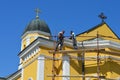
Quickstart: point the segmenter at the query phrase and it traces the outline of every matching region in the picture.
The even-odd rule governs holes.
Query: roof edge
[[[76,35],[77,36],[81,35],[82,34],[87,33],[103,25],[107,23],[103,22],[99,24],[83,32]]]
[[[118,39],[120,39],[117,35],[110,27],[106,22],[103,22],[97,25],[92,28],[89,29],[83,32],[76,35],[77,36],[82,35],[80,34],[88,33],[93,30],[105,24],[108,26],[108,27]]]

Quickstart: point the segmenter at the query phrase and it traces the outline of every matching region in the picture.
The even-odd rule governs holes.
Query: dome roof
[[[51,34],[50,30],[48,26],[44,21],[39,19],[40,18],[35,18],[37,19],[33,19],[28,25],[23,33],[23,34],[29,31],[40,31],[45,32]]]

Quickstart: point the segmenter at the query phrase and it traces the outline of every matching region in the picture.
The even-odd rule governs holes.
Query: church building
[[[18,70],[12,74],[6,77],[2,78],[0,78],[0,80],[120,80],[120,39],[110,27],[104,20],[105,16],[101,13],[102,23],[98,24],[90,29],[76,35],[77,44],[78,48],[76,49],[73,48],[73,42],[72,40],[68,38],[64,38],[64,42],[62,50],[55,51],[55,47],[57,41],[53,39],[50,29],[46,22],[40,19],[38,15],[27,25],[21,37],[22,38],[21,43],[21,50],[19,54],[18,55],[20,60],[18,68]]]

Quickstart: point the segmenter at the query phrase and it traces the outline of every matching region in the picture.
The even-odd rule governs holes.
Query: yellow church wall
[[[97,70],[98,66],[97,65],[97,61],[85,61],[85,75],[93,76],[97,76],[97,72],[99,72]],[[110,68],[109,63],[109,62],[100,61],[99,68],[100,66],[100,73],[98,73],[102,76],[110,77],[108,76],[110,76],[109,71],[109,66]]]
[[[109,72],[110,78],[115,78],[120,77],[120,63],[119,62],[111,61],[110,62],[110,68]]]
[[[22,51],[25,47],[26,49],[26,43],[25,39],[22,43]]]
[[[32,43],[35,39],[34,35],[35,36],[40,36],[36,33],[30,33],[32,34],[28,34],[23,38],[22,39],[22,48],[25,49],[23,48],[27,47],[26,44],[27,42],[26,43],[26,38],[29,37],[30,39],[30,43]]]
[[[98,32],[99,35],[103,35],[98,37],[100,37],[104,39],[110,40],[118,42],[120,42],[120,41],[114,33],[110,30],[106,24],[103,24],[103,25],[95,29],[90,31],[90,32],[87,33],[87,32],[79,35],[75,38],[79,41],[81,41],[88,40],[96,37]],[[114,37],[112,38],[108,38],[107,36],[109,36]],[[87,36],[85,37],[79,37],[81,36]],[[107,37],[103,37],[101,36],[105,36]],[[116,39],[112,39],[114,38],[115,38]]]
[[[49,56],[53,57],[51,56],[53,55],[49,53],[50,48],[49,50],[49,48],[43,47],[40,46],[40,53],[38,54],[43,54]],[[47,44],[47,43],[46,42],[46,44]]]
[[[45,60],[45,64],[44,75],[45,73],[44,79],[47,80],[52,80],[52,77],[48,77],[48,75],[52,75],[52,67],[51,63],[52,65],[52,60],[46,59]]]
[[[30,38],[35,40],[35,37],[41,37],[49,39],[47,36],[37,33],[29,33],[31,34],[27,34],[23,39],[24,40],[27,38],[25,37],[30,37]]]
[[[116,61],[109,59],[105,58],[107,59],[103,59],[101,60],[100,58],[100,74],[101,76],[105,76],[107,78],[114,78],[119,77],[120,73],[120,64],[118,60],[116,63]],[[97,74],[97,60],[91,60],[93,59],[85,61],[85,73],[86,75],[90,75]],[[100,57],[103,56],[103,57],[108,56],[110,56],[117,57],[117,56],[106,54],[104,54],[100,53]],[[89,53],[91,54],[88,53],[84,56],[88,56],[86,57],[91,56],[96,56],[96,54],[94,53]]]
[[[33,78],[31,79],[36,80],[37,76],[37,70],[38,60],[37,59],[39,55],[40,51],[38,51],[35,55],[31,55],[25,62],[24,60],[22,64],[23,66],[24,72],[22,73],[26,76],[22,76],[25,77],[22,79],[27,80],[30,78]]]
[[[112,78],[120,77],[120,65],[119,60],[108,59],[109,65],[110,66],[109,73],[109,77]],[[107,56],[111,56],[115,58],[120,59],[120,55],[119,54],[115,54],[113,53],[111,54],[107,54]],[[110,48],[106,48],[106,51],[115,52],[120,52],[119,50],[112,49]]]
[[[45,62],[45,69],[44,73],[45,71],[45,75],[44,79],[47,80],[51,80],[52,78],[53,77],[48,77],[48,75],[52,75],[52,71],[53,65],[52,67],[53,61],[51,59],[47,59],[46,57]],[[50,49],[43,47],[39,47],[41,48],[41,52],[38,54],[42,54],[46,56],[53,57],[53,54],[50,54],[49,51]],[[54,70],[56,75],[59,75],[61,70],[61,66],[59,66],[59,61],[55,61],[55,70]],[[56,77],[55,80],[59,80],[59,77]],[[59,55],[55,55],[56,58],[60,56]]]
[[[31,33],[29,34],[28,34],[24,37],[22,39],[22,49],[23,49],[28,46],[26,46],[27,41],[26,43],[26,38],[28,38],[29,36],[30,40],[30,44],[31,43],[37,38],[34,37],[42,37],[48,39],[50,38],[47,36],[42,35],[38,33]]]
[[[59,75],[62,75],[63,70],[62,72],[62,66],[63,64],[61,59],[59,62],[58,69]],[[59,79],[57,80],[62,80],[62,77],[58,77]]]
[[[106,75],[106,78],[115,78],[119,77],[120,73],[120,67],[119,69],[120,65],[120,64],[113,61],[109,61],[109,60],[105,62],[103,62],[103,64],[100,68],[101,75],[102,73],[105,77]]]
[[[23,74],[24,74],[23,78],[24,80],[28,80],[29,78],[33,78],[31,79],[36,80],[37,76],[37,60],[36,60],[24,68],[24,70]]]
[[[100,62],[100,74],[101,76],[105,76],[107,78],[115,78],[119,76],[120,74],[119,68],[117,69],[113,66],[112,68],[111,65],[114,64],[118,67],[120,67],[120,65],[118,63],[111,61],[108,59],[102,59]],[[95,60],[89,60],[85,61],[85,74],[88,75],[93,76],[97,76],[97,61]],[[70,59],[70,66],[71,64],[70,69],[70,75],[81,75],[82,73],[82,68],[81,64],[82,65],[81,61],[79,61],[75,59]],[[55,71],[57,71],[56,74],[58,75],[62,75],[62,62],[60,59],[57,63],[57,61],[55,62],[57,70]],[[45,72],[46,76],[48,74],[52,74],[52,66],[49,66],[49,69],[47,66],[45,70],[46,70]],[[85,53],[85,57],[97,56],[97,53],[95,52],[90,53],[89,51],[89,53]],[[52,56],[52,55],[48,53],[49,49],[48,50],[44,49],[42,49],[42,52],[46,54],[44,55],[47,55]],[[115,55],[113,55],[100,53],[100,56],[109,56],[118,57]],[[81,57],[81,53],[77,54],[75,53],[74,55],[73,53],[68,55],[72,56],[76,56],[77,58],[77,56]],[[50,65],[52,65],[52,62],[49,60],[47,60],[45,64]],[[60,54],[57,55],[56,53],[56,58],[58,57],[62,57],[62,55]],[[71,50],[71,48],[67,47],[65,47],[65,50]],[[57,77],[56,80],[60,80],[63,78],[61,77]],[[51,77],[47,78],[49,77],[45,77],[45,80],[49,80],[50,78]],[[71,78],[71,80],[73,80],[76,78]],[[80,80],[83,78],[79,78]],[[107,50],[109,49],[104,49]],[[94,80],[96,79],[91,79]]]
[[[45,78],[44,76],[45,80],[51,80],[52,78],[53,77],[49,77],[47,76],[52,74],[52,70],[53,66],[51,65],[53,65],[53,61],[51,59],[47,59],[46,57],[45,62],[45,72],[44,70],[45,74]],[[55,63],[55,70],[54,70],[56,75],[62,75],[62,60],[60,59],[61,60],[56,60]],[[42,51],[38,54],[42,54],[46,56],[53,57],[53,54],[51,54],[48,52],[50,49],[44,47],[40,47],[41,50],[39,51]],[[55,58],[62,58],[62,54],[55,54]],[[55,77],[55,80],[62,80],[62,77]]]
[[[79,35],[77,36],[77,40],[80,41],[89,40],[94,38],[96,38],[92,36],[97,36],[97,33],[103,36],[111,36],[111,38],[105,37],[100,37],[107,40],[111,40],[112,41],[117,42],[119,43],[120,41],[114,33],[110,30],[106,24],[103,24],[103,25],[95,29],[90,31],[91,32],[86,33],[88,32]],[[119,61],[110,59],[103,59],[105,60],[101,60],[100,63],[100,74],[104,76],[106,76],[106,78],[114,78],[119,77],[120,73],[120,65]],[[95,61],[85,61],[85,66],[86,64],[85,69],[86,76],[87,75],[95,74],[97,71],[97,62]],[[108,54],[110,53],[104,54],[100,53],[100,56],[111,56],[116,58],[120,58],[120,56],[117,54],[112,53],[114,54]],[[109,48],[105,48],[105,51],[116,52],[120,52],[120,50],[117,50]],[[96,55],[95,53],[90,54],[88,53],[86,54],[85,52],[85,57],[93,56],[97,56]],[[91,36],[89,37],[79,37],[81,36]]]
[[[100,60],[100,65],[99,63],[100,67],[100,74],[101,76],[105,76],[107,78],[114,78],[119,77],[120,73],[120,69],[118,68],[120,68],[120,64],[118,62],[120,61],[116,62],[112,61],[109,59],[105,58],[105,59]],[[97,61],[96,59],[92,59],[90,60],[85,60],[85,75],[93,76],[97,76]],[[81,75],[82,73],[82,65],[81,67],[82,63],[81,60],[79,61],[76,59],[70,59],[70,66],[71,64],[70,69],[70,75]],[[87,52],[86,54],[85,52],[85,57],[97,57],[97,52]],[[118,55],[114,55],[102,53],[98,53],[101,55],[99,55],[100,57],[111,56],[119,58]],[[77,56],[81,57],[81,53],[76,54],[72,53],[73,54],[67,54],[71,56],[76,56],[77,58]],[[113,51],[113,50],[114,49],[105,48],[105,50],[109,51]],[[65,47],[65,50],[71,50],[71,48],[67,47]],[[75,78],[71,77],[71,79],[69,80],[75,80]],[[77,80],[79,80],[77,79],[81,80],[83,79],[79,77],[78,79],[76,77]],[[96,80],[98,79],[92,78],[90,79],[92,80]],[[114,50],[114,51],[118,51],[119,50]],[[117,68],[114,67],[116,66]]]
[[[97,60],[94,58],[89,58],[91,59],[85,60],[85,75],[94,76],[98,75],[97,74]],[[85,58],[87,59],[87,57],[97,57],[97,53],[95,52],[89,52],[85,53]],[[101,67],[101,64],[100,65]]]
[[[73,59],[75,58],[72,59],[71,57],[70,62],[70,75],[81,75],[82,73],[82,61],[81,60]],[[71,54],[71,56],[77,57],[81,57],[81,52],[80,54],[78,53],[79,54],[75,53],[75,55]],[[72,78],[71,77],[71,79],[72,79]],[[73,78],[73,80],[74,80],[74,79]]]
[[[50,50],[48,48],[45,48],[45,47],[40,47],[40,51],[38,53],[36,53],[36,55],[29,57],[29,59],[25,61],[23,61],[23,67],[25,67],[25,69],[24,69],[24,74],[26,74],[29,73],[29,69],[32,72],[30,69],[31,67],[33,69],[33,72],[35,72],[37,68],[37,64],[36,61],[39,55],[43,54],[42,55],[45,55],[45,56],[51,56],[52,57],[52,54],[49,54],[49,52],[48,51]],[[52,60],[49,59],[45,59],[45,80],[49,80],[50,79],[50,77],[47,77],[48,75],[53,74],[51,73],[52,72]],[[36,74],[33,75],[33,74],[29,74],[25,77],[25,80],[28,78],[28,76],[33,76],[34,79],[33,80],[36,80],[35,76]],[[29,67],[29,66],[31,66]],[[57,63],[56,64],[57,64]],[[49,66],[48,65],[49,65]],[[57,66],[57,65],[56,66]]]
[[[101,61],[100,66],[100,74],[107,77],[108,78],[114,78],[118,77],[119,74],[120,76],[120,71],[118,70],[120,70],[118,67],[116,70],[115,66],[120,67],[120,63],[119,65],[118,62],[110,61],[109,59],[107,60],[105,59]],[[35,72],[38,72],[36,71],[37,67],[37,62],[36,60],[32,62],[27,66],[25,66],[24,70],[24,74],[28,74],[24,76],[24,79],[26,80],[30,77],[28,76],[32,76],[33,80],[36,80],[36,76],[37,76]],[[81,75],[82,73],[82,62],[75,59],[70,59],[70,75]],[[95,60],[91,60],[89,61],[85,61],[85,74],[88,75],[92,75],[92,76],[97,74],[97,62]],[[48,75],[52,74],[52,60],[48,59],[45,59],[45,80],[51,80],[52,77],[48,77]],[[48,56],[49,56],[53,57],[51,56],[53,55],[48,52],[50,49],[44,47],[40,47],[40,51],[34,56],[30,58],[30,59],[23,63],[23,65],[26,65],[27,64],[32,60],[36,58],[41,54]],[[55,70],[57,75],[62,75],[62,60],[58,60],[60,61],[55,61],[56,70]],[[96,52],[91,52],[93,53],[85,53],[85,57],[95,56],[97,55]],[[73,56],[77,57],[77,56],[81,57],[81,53],[77,54],[76,53],[74,54],[70,54],[68,55]],[[118,51],[120,50],[115,50],[107,48],[104,50],[111,51]],[[56,58],[62,57],[62,54],[56,54]],[[100,56],[109,56],[109,54],[104,54],[100,53]],[[55,80],[62,80],[62,77],[56,77]],[[68,47],[64,47],[65,50],[70,50],[72,49]],[[116,57],[118,56],[115,55],[110,55]],[[112,64],[116,65],[111,67]],[[30,72],[34,72],[35,74],[30,73]],[[71,80],[74,80],[74,78],[71,78]],[[30,70],[31,68],[32,70],[32,71]],[[78,79],[81,80],[81,78]],[[92,32],[91,34],[93,34]],[[94,80],[93,78],[92,80]]]
[[[81,61],[78,61],[74,59],[71,59],[70,62],[70,66],[71,64],[70,69],[70,75],[76,75],[77,76],[82,74],[82,66],[80,65],[82,65]],[[78,78],[72,77],[71,76],[70,80],[81,80],[81,77],[76,77]]]
[[[81,53],[76,54],[78,53],[73,53],[69,54],[66,54],[70,56],[70,75],[77,75],[75,76],[80,75],[82,74],[82,70],[81,63],[82,65],[81,60],[78,60],[71,57],[77,57],[75,58],[80,57],[81,57]],[[78,77],[70,77],[70,80],[82,80],[82,78]],[[64,49],[67,50],[73,50],[71,47],[65,46]],[[67,55],[63,53],[62,56]],[[61,76],[62,74],[62,68],[61,70]],[[62,80],[62,76],[60,79]],[[61,62],[62,62],[62,61],[61,60]]]

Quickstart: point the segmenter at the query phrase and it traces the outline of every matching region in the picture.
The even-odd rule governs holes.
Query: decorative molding
[[[52,40],[50,40],[40,37],[38,38],[32,43],[18,54],[19,57],[22,58],[26,55],[33,50],[34,50],[35,47],[43,46],[49,48],[53,49],[54,47],[54,41]]]
[[[37,47],[22,58],[24,59],[22,60],[26,61],[27,60],[38,53],[40,50],[40,49],[41,48]]]
[[[34,47],[38,46],[36,47],[40,46],[44,46],[48,48],[54,48],[54,41],[46,39],[39,37],[38,39],[25,49],[19,53],[19,56],[20,58],[23,57],[32,50],[34,49]],[[120,50],[120,43],[115,42],[108,40],[100,40],[99,43],[99,48],[112,48],[118,50]],[[92,48],[96,48],[97,46],[97,42],[95,41],[86,41],[84,42],[83,43],[84,47],[87,49]],[[66,46],[72,47],[72,41],[68,39],[65,39],[65,42],[64,42]],[[78,47],[81,48],[82,46],[82,44],[81,46],[82,42],[78,42]]]
[[[41,31],[28,31],[24,34],[23,34],[21,38],[23,39],[27,34],[33,33],[37,33],[42,35],[49,36],[52,34]]]
[[[109,40],[102,40],[102,39],[98,41],[99,45],[99,48],[110,48],[118,50],[120,50],[120,43]],[[83,44],[86,49],[95,48],[97,48],[97,41],[95,40],[92,40],[88,41],[84,41]],[[72,47],[72,40],[68,39],[65,39],[65,42],[64,42],[66,46]],[[78,47],[81,48],[82,46],[82,42],[77,42]]]

